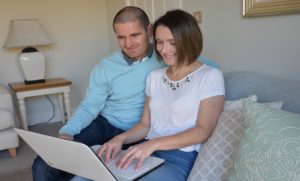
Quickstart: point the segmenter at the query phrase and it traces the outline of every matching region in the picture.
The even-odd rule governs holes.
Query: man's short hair
[[[114,24],[118,23],[122,23],[131,22],[138,20],[143,28],[147,31],[147,27],[149,26],[150,22],[148,17],[144,10],[143,10],[140,8],[133,6],[127,6],[118,11],[118,12],[115,16],[113,22],[113,27],[114,29]]]

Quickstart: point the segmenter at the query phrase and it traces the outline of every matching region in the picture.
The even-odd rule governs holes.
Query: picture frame
[[[264,16],[273,15],[284,14],[295,13],[300,12],[300,0],[243,0],[243,17],[249,17]]]

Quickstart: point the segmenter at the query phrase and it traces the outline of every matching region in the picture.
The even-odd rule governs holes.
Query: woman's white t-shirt
[[[159,137],[173,135],[188,129],[194,127],[196,123],[198,111],[201,100],[214,96],[226,94],[225,93],[223,73],[218,69],[214,68],[204,64],[202,66],[184,78],[178,81],[169,80],[166,74],[166,68],[155,70],[150,73],[147,78],[145,92],[150,98],[149,109],[150,107],[150,116],[151,126],[146,138],[151,139]],[[187,152],[201,149],[200,148],[200,144],[193,145],[179,149]]]

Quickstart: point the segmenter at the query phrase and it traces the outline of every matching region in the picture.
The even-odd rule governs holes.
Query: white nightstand
[[[71,81],[61,78],[55,78],[51,79],[46,79],[46,82],[44,83],[26,84],[22,82],[9,84],[9,86],[14,94],[16,100],[17,98],[17,108],[20,124],[21,127],[26,130],[28,129],[27,123],[26,110],[24,99],[29,98],[35,96],[47,95],[52,94],[58,94],[61,106],[59,106],[63,109],[64,117],[64,122],[69,119],[70,113],[70,102],[69,97]]]

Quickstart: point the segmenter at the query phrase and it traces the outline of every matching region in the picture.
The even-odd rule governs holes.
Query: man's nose
[[[125,46],[126,48],[130,48],[132,46],[132,42],[133,43],[131,38],[126,38],[125,42]]]

